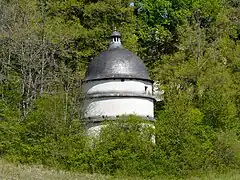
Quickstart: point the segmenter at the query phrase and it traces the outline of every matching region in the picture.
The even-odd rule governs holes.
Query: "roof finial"
[[[116,31],[116,25],[114,28],[114,31],[111,36],[111,43],[109,47],[109,50],[117,48],[122,48],[121,39],[120,40],[121,34],[120,33]]]

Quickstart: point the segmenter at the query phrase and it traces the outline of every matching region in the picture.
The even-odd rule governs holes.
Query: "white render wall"
[[[110,80],[90,81],[84,84],[83,91],[83,93],[88,94],[108,93],[119,93],[117,94],[123,93],[142,94],[148,95],[152,95],[152,83],[147,81],[139,80],[131,80],[123,79],[123,81],[120,79],[111,80],[113,79]]]
[[[154,117],[153,113],[154,105],[153,99],[142,98],[136,97],[104,97],[106,98],[87,99],[84,101],[85,117],[89,117],[104,116],[106,119],[106,116],[112,117],[114,116],[127,115],[134,114],[140,116],[148,117],[152,118]]]
[[[84,101],[84,109],[86,118],[94,118],[99,116],[105,118],[110,117],[114,117],[122,115],[127,115],[134,114],[140,116],[152,118],[154,117],[154,100],[150,98],[142,97],[140,96],[152,96],[152,83],[149,81],[138,80],[132,79],[108,79],[110,80],[89,81],[84,83],[83,88],[83,93],[87,96],[96,95],[100,97],[92,98],[86,98]],[[113,95],[113,97],[105,97],[109,95]]]

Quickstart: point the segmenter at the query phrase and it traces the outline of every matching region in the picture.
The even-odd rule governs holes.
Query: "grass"
[[[91,174],[77,173],[64,171],[45,168],[42,166],[38,166],[36,165],[32,166],[19,164],[15,164],[9,163],[1,159],[0,160],[0,179],[3,180],[97,180],[120,179],[128,180],[126,179],[132,180],[136,179],[137,180],[142,178],[136,177],[116,177],[98,174]],[[230,172],[224,173],[210,172],[203,174],[198,175],[191,177],[186,178],[186,180],[240,180],[240,170],[231,170]],[[169,177],[160,177],[156,178],[153,178],[157,180],[160,179],[177,179],[179,178]]]
[[[88,180],[100,180],[111,179],[109,178],[111,177],[97,174],[90,175],[92,174],[86,174],[69,172],[58,170],[49,169],[42,166],[36,166],[38,165],[30,166],[26,165],[16,164],[9,163],[3,160],[0,160],[0,179],[3,180],[81,180],[85,179]]]
[[[191,180],[240,180],[240,170],[233,170],[229,171],[225,173],[211,172],[211,171],[202,175],[197,176],[188,178],[186,179]]]

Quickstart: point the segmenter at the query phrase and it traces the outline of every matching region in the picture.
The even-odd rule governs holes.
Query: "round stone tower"
[[[101,53],[90,62],[88,66],[83,84],[83,92],[85,96],[84,103],[84,115],[86,119],[89,132],[90,131],[99,131],[101,127],[100,123],[107,119],[116,119],[116,117],[123,115],[130,115],[132,114],[137,115],[149,120],[154,120],[154,102],[155,100],[153,96],[153,82],[149,77],[147,70],[140,58],[128,50],[123,48],[121,43],[120,32],[114,31],[111,36],[111,43],[107,51]]]

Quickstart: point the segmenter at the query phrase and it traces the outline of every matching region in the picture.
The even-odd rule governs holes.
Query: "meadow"
[[[88,180],[110,180],[114,179],[135,180],[143,179],[145,178],[137,177],[128,177],[114,176],[97,174],[79,173],[67,171],[53,169],[51,168],[44,167],[41,165],[26,165],[11,163],[1,159],[0,162],[0,179],[5,180],[40,180],[44,179],[45,180],[83,180],[81,179]],[[239,180],[240,178],[240,171],[238,170],[228,170],[230,171],[224,173],[210,172],[189,177],[185,178],[180,178],[168,176],[156,177],[151,179],[161,179],[174,180],[178,179],[187,180],[210,180],[208,179],[215,180]]]

